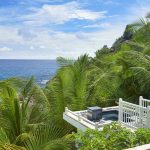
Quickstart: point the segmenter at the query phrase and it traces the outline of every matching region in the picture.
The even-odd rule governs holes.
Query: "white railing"
[[[88,110],[80,111],[73,111],[69,110],[66,106],[65,111],[64,113],[73,119],[88,127],[93,129],[97,129],[103,127],[105,125],[110,124],[110,122],[101,122],[103,123],[99,122],[94,122],[89,120],[83,116],[82,117],[81,113],[85,113],[86,115],[87,111]]]
[[[145,99],[141,96],[140,95],[139,101],[139,105],[145,107],[146,107],[150,106],[150,100],[146,99]]]
[[[73,119],[83,124],[84,125],[85,125],[91,128],[92,126],[93,129],[97,129],[97,124],[85,118],[80,114],[82,113],[86,113],[86,109],[85,111],[80,111],[82,112],[78,111],[76,112],[69,110],[66,106],[65,110],[65,114],[69,116]]]
[[[124,126],[128,127],[133,130],[139,128],[150,128],[150,100],[145,99],[142,97],[140,97],[139,101],[139,105],[130,103],[122,100],[120,97],[119,102],[119,112],[118,121]],[[101,120],[99,122],[95,122],[91,121],[86,118],[87,112],[87,110],[79,111],[72,111],[70,110],[66,107],[64,114],[68,116],[85,126],[92,129],[99,129],[103,127],[104,125],[109,124],[113,121],[109,121]],[[104,108],[104,110],[111,110],[115,108],[113,107]]]
[[[123,101],[120,97],[119,102],[119,122],[126,126],[130,127],[134,129],[139,128],[146,128],[150,127],[150,109],[149,107],[145,107],[140,105],[133,104],[128,102]]]

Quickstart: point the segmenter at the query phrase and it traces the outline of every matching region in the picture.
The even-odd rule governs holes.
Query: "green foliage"
[[[0,150],[27,150],[25,148],[12,144],[4,144],[0,145]]]
[[[104,127],[103,131],[93,130],[88,130],[85,132],[79,132],[75,134],[74,135],[76,143],[79,147],[79,150],[92,150],[90,149],[97,150],[120,150],[133,147],[136,146],[146,144],[150,142],[150,129],[139,129],[135,132],[132,132],[128,129],[124,128],[119,125],[115,123],[112,123],[114,124],[104,126]]]
[[[88,95],[87,90],[87,84],[88,80],[87,75],[87,69],[89,62],[89,58],[87,55],[83,55],[85,56],[82,56],[76,61],[74,63],[67,66],[63,67],[59,70],[58,71],[56,77],[51,81],[48,84],[44,90],[45,93],[47,97],[51,107],[51,119],[54,121],[59,122],[59,125],[61,125],[65,126],[67,124],[63,122],[62,115],[65,110],[65,107],[69,106],[68,107],[74,110],[77,110],[84,109],[86,105],[86,100]]]
[[[149,144],[150,142],[150,129],[139,129],[135,132],[136,136],[136,139],[137,145]]]
[[[23,150],[27,149],[32,150],[36,150],[41,148],[46,149],[54,149],[54,147],[62,150],[64,149],[66,150],[66,146],[68,146],[67,140],[63,140],[65,135],[69,132],[68,129],[63,129],[53,125],[50,125],[49,107],[49,103],[44,93],[40,87],[36,84],[32,76],[29,80],[20,82],[17,88],[17,80],[12,80],[2,81],[0,84],[0,120],[1,124],[0,133],[0,149],[5,150],[5,149],[16,150]],[[55,141],[59,141],[59,145],[57,142]]]
[[[27,150],[42,150],[40,149],[47,150],[52,150],[56,148],[57,146],[57,149],[66,150],[67,150],[68,144],[69,144],[67,140],[63,139],[62,137],[66,135],[69,132],[65,129],[59,128],[53,125],[54,124],[51,124],[47,125],[41,125],[37,126],[37,128],[31,132],[27,134],[23,134],[18,137],[17,140],[17,144],[18,144],[25,147],[26,149]]]
[[[110,53],[110,49],[106,46],[108,45],[104,45],[103,48],[95,52],[96,57],[100,58],[101,57]]]
[[[57,57],[57,59],[56,59],[58,63],[62,66],[66,66],[74,63],[75,61],[75,60],[63,58],[64,57]]]

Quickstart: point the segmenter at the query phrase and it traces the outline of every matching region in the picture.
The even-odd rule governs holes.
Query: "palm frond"
[[[25,85],[22,91],[22,94],[24,98],[28,96],[32,90],[35,84],[35,81],[34,76],[32,76]]]
[[[1,145],[0,143],[0,150],[27,150],[25,148],[12,144],[3,144]]]
[[[148,20],[149,16],[148,18],[149,15],[148,15],[144,18],[140,18],[139,21],[135,22],[136,23],[131,24],[132,29],[135,31],[139,30],[140,29],[145,26],[147,27],[149,23],[149,18]]]
[[[72,59],[68,59],[63,57],[57,57],[57,59],[56,59],[58,63],[62,66],[66,66],[71,65],[76,61]]]
[[[51,124],[47,125],[40,125],[31,133],[29,133],[29,136],[25,136],[26,137],[25,139],[23,134],[18,140],[19,143],[23,143],[20,145],[23,145],[28,150],[39,150],[43,149],[47,150],[46,149],[51,147],[55,145],[60,144],[62,148],[63,147],[66,148],[67,143],[68,145],[67,141],[63,140],[62,137],[66,135],[69,132],[65,129],[59,128]],[[21,137],[23,136],[23,138]],[[66,150],[65,148],[64,150]]]
[[[10,144],[9,138],[8,137],[5,131],[1,128],[0,129],[0,150],[25,150],[25,148],[18,146],[14,144]]]

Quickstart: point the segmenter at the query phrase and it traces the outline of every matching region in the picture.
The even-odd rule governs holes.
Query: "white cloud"
[[[104,23],[97,23],[84,26],[84,28],[109,28],[111,25],[111,23],[106,23],[108,22]]]
[[[0,58],[5,58],[40,59],[53,59],[59,56],[69,57],[76,58],[82,54],[87,53],[91,56],[93,56],[95,51],[105,45],[111,46],[111,45],[118,37],[122,35],[126,24],[131,23],[137,18],[141,16],[141,15],[145,15],[150,7],[149,5],[135,5],[129,8],[128,9],[128,13],[121,16],[116,16],[114,22],[103,22],[98,19],[104,18],[107,12],[95,12],[85,9],[81,8],[77,2],[69,2],[71,3],[66,3],[62,5],[45,5],[38,9],[34,9],[34,12],[32,14],[22,17],[22,19],[29,23],[35,24],[42,25],[39,27],[27,26],[25,25],[27,24],[15,26],[0,26],[0,41],[0,45],[5,45],[5,47],[1,47],[0,51],[9,51],[9,53],[1,53]],[[96,23],[90,21],[90,25],[85,25],[84,28],[89,28],[89,32],[83,31],[69,32],[57,31],[51,28],[47,28],[41,27],[43,25],[53,23],[60,24],[68,21],[72,19],[96,20]],[[9,46],[13,48],[13,52],[8,50]],[[90,30],[90,28],[96,28],[96,30]]]
[[[46,48],[44,45],[40,45],[39,48],[44,49]]]
[[[130,24],[134,22],[139,20],[141,17],[145,17],[147,14],[148,13],[150,12],[150,1],[148,0],[149,1],[145,0],[144,1],[138,0],[136,0],[137,3],[134,4],[127,8],[127,12],[129,13],[127,13],[119,16],[118,14],[118,20],[116,20],[117,22],[120,18],[120,22],[122,22],[122,24]]]
[[[0,52],[7,52],[12,51],[12,48],[11,48],[4,46],[5,47],[0,47]]]
[[[31,39],[32,40],[23,40],[23,39],[19,37],[22,35],[16,35],[19,32],[13,32],[13,30],[18,30],[12,28],[12,32],[14,35],[10,35],[13,37],[12,40],[9,40],[9,44],[13,46],[13,52],[10,51],[9,54],[2,54],[1,53],[0,58],[6,58],[33,59],[54,59],[59,56],[67,57],[76,58],[82,54],[86,53],[93,57],[95,51],[105,45],[111,46],[115,39],[119,37],[122,33],[124,27],[118,24],[117,26],[110,26],[112,27],[106,29],[88,33],[84,32],[69,33],[54,31],[49,31],[48,33],[46,29],[42,31],[42,30],[37,33],[36,32],[36,37]],[[4,40],[3,38],[2,42],[0,38],[0,45]],[[6,32],[8,28],[5,28]],[[7,37],[6,39],[5,38],[7,44]],[[3,27],[3,31],[4,33],[4,28]],[[0,27],[0,31],[1,33],[1,29]]]
[[[43,2],[41,3],[45,2],[43,3],[50,2],[56,2],[54,3],[58,2],[62,2],[64,0],[33,0],[32,1],[37,2]],[[30,0],[27,1],[31,1],[31,0]]]
[[[101,11],[97,12],[86,9],[81,8],[78,2],[72,1],[74,2],[69,2],[64,4],[58,5],[49,5],[47,4],[42,6],[42,8],[36,9],[34,8],[32,13],[28,15],[23,16],[22,18],[26,24],[41,25],[52,23],[57,24],[62,24],[73,19],[84,20],[94,20],[101,19],[107,17],[104,15],[108,12],[104,11]]]
[[[150,13],[150,4],[145,5],[144,3],[144,5],[139,3],[139,4],[134,7],[133,7],[130,9],[129,9],[131,13],[134,17],[145,17],[146,16],[149,11]]]
[[[34,50],[35,48],[35,47],[31,45],[29,48],[31,49],[29,50]]]
[[[25,40],[30,40],[35,37],[36,37],[36,32],[33,32],[35,31],[28,29],[30,28],[22,28],[18,30],[18,35],[20,36]]]
[[[121,1],[117,0],[94,0],[96,4],[97,3],[100,3],[104,5],[120,5],[121,3]],[[92,0],[83,0],[86,1],[88,3],[92,2],[90,1]]]
[[[119,5],[120,3],[116,1],[112,0],[105,0],[102,2],[106,5]]]
[[[0,37],[0,41],[1,43],[5,43],[9,44],[9,42],[12,43],[20,43],[22,41],[22,37],[18,35],[18,28],[11,27],[5,26],[0,26],[0,35],[3,35],[1,36]]]

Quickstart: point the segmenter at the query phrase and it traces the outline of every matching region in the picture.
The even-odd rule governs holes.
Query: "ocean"
[[[50,80],[55,74],[57,70],[60,66],[59,65],[56,61],[57,60],[0,60],[0,80],[6,79],[12,77],[19,77],[28,78],[32,76],[33,75],[35,77],[36,81],[40,86],[44,86],[48,80]]]

